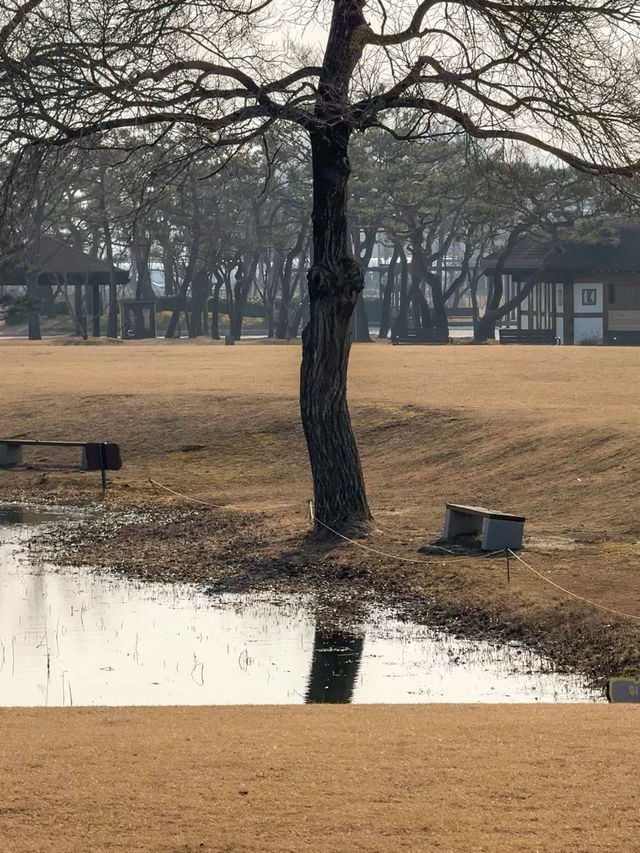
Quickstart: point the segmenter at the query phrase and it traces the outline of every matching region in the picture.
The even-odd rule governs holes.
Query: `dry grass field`
[[[0,846],[5,853],[135,853],[253,853],[442,851],[446,853],[592,853],[639,850],[640,814],[636,759],[640,738],[635,708],[597,706],[438,706],[319,706],[303,708],[76,709],[8,711],[0,714]]]

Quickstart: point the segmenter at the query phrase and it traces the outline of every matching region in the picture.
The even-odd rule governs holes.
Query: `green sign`
[[[608,698],[610,703],[640,703],[640,681],[626,678],[611,678],[608,682]]]

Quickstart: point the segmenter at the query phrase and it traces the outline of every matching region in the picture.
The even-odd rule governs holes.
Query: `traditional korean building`
[[[550,329],[563,344],[640,345],[640,226],[626,225],[610,227],[611,239],[601,243],[561,241],[556,252],[551,252],[551,243],[526,237],[515,245],[502,270],[505,303],[521,292],[524,284],[543,270],[540,282],[501,323],[504,327],[522,329]],[[502,252],[496,252],[483,259],[484,273],[489,276],[493,275]]]
[[[10,287],[27,288],[27,274],[36,279],[35,293],[44,303],[52,306],[56,295],[61,292],[67,294],[69,287],[73,294],[77,316],[86,314],[92,318],[93,335],[100,335],[100,316],[108,287],[112,281],[118,286],[124,286],[130,277],[127,271],[109,265],[106,261],[91,256],[55,238],[44,235],[40,239],[38,249],[30,246],[15,252],[6,263],[4,274],[0,280],[0,284]]]

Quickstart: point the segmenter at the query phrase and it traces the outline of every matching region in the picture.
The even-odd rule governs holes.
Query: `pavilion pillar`
[[[564,290],[563,295],[563,320],[564,344],[574,344],[574,304],[573,281],[570,279],[563,283]]]
[[[91,285],[92,293],[92,333],[93,337],[100,338],[100,287],[96,284]]]

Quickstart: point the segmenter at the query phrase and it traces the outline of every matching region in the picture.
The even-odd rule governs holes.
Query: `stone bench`
[[[466,506],[447,503],[443,536],[444,540],[450,540],[462,535],[468,535],[479,534],[481,538],[481,550],[494,551],[507,548],[519,550],[522,546],[525,517],[510,514],[479,507]]]
[[[501,328],[499,331],[499,339],[501,344],[525,344],[548,345],[554,345],[558,343],[554,330],[548,329],[521,329]]]
[[[17,439],[0,439],[0,468],[12,467],[19,464],[23,461],[23,446],[50,447],[75,447],[82,448],[82,466],[84,470],[119,470],[122,466],[122,461],[119,444],[106,442],[46,441],[15,438]]]
[[[449,344],[451,340],[447,332],[442,330],[428,329],[424,329],[416,332],[408,332],[404,334],[398,334],[392,331],[390,340],[392,345],[407,344],[432,344],[436,343],[443,344]]]

